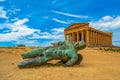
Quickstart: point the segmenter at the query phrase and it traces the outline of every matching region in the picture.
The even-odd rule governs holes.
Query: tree
[[[18,47],[25,47],[25,45],[23,44],[18,44]]]

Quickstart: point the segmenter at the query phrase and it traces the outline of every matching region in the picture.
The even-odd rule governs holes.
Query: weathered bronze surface
[[[50,46],[41,48],[37,48],[23,54],[22,53],[22,57],[23,59],[30,58],[27,60],[23,61],[18,64],[18,67],[22,68],[25,67],[40,65],[41,65],[51,60],[58,59],[62,60],[59,62],[58,63],[58,64],[66,66],[71,66],[75,64],[80,64],[81,60],[82,60],[82,56],[79,54],[77,54],[77,51],[85,48],[86,47],[86,43],[83,41],[78,42],[74,43],[70,42],[72,41],[67,41],[67,40],[62,42],[50,43],[54,46]]]

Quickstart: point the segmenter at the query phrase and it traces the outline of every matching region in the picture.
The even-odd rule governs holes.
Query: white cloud
[[[112,36],[113,40],[113,45],[118,46],[120,46],[120,38],[117,36],[120,35],[120,32],[113,32],[113,38]],[[119,31],[120,31],[120,30],[119,29]]]
[[[12,40],[16,41],[20,39],[18,38],[24,37],[28,35],[30,35],[34,33],[34,32],[38,32],[40,30],[28,28],[29,27],[23,24],[29,20],[25,18],[23,20],[19,20],[13,23],[8,23],[0,24],[0,28],[1,26],[0,30],[1,29],[7,28],[11,31],[8,33],[3,33],[5,34],[1,33],[0,34],[0,38],[1,36],[0,42],[9,41],[14,41]]]
[[[29,19],[25,18],[24,19],[16,21],[14,24],[14,25],[18,25],[18,26],[23,24],[29,21]]]
[[[58,0],[53,0],[51,4],[55,4],[57,1]]]
[[[114,18],[110,16],[105,16],[101,18],[103,19],[101,20],[106,21],[112,21]]]
[[[36,33],[32,35],[33,36],[28,38],[31,39],[45,39],[58,40],[64,40],[64,28],[54,28],[50,30],[52,32],[41,32],[39,31],[36,35]]]
[[[52,30],[59,33],[63,33],[63,32],[65,28],[53,28]]]
[[[6,18],[4,19],[9,18],[5,15],[8,13],[4,10],[4,8],[0,6],[0,18]]]
[[[63,34],[64,33],[64,29],[66,28],[54,28],[52,29],[53,33],[51,34],[57,34],[55,35],[59,34]]]
[[[40,45],[43,46],[49,46],[51,42],[56,42],[65,40],[64,39],[64,28],[54,28],[50,30],[52,32],[43,32],[39,31],[38,33],[34,33],[33,35],[28,38],[31,39],[36,39],[43,40],[42,44],[40,41]]]
[[[33,40],[24,39],[20,40],[19,40],[14,43],[19,44],[24,44],[28,46],[28,45],[31,46],[40,46],[41,45],[40,42],[36,41],[38,40]]]
[[[88,18],[88,16],[79,15],[67,13],[56,11],[51,11],[55,13],[64,15],[72,17],[81,18]]]
[[[20,11],[22,9],[15,8],[14,11]]]
[[[13,22],[19,20],[18,18],[12,18],[14,19],[11,19],[9,20]]]
[[[6,23],[0,24],[0,29],[5,29],[3,28],[7,29],[6,28],[9,30],[3,30],[5,31],[0,30],[3,32],[0,32],[0,38],[1,36],[0,42],[8,42],[13,41],[17,44],[23,44],[31,46],[46,45],[50,45],[50,42],[57,41],[65,40],[64,39],[64,28],[54,28],[50,30],[48,31],[50,32],[42,32],[38,29],[29,28],[27,25],[24,24],[30,20],[26,18],[25,18],[21,20],[17,19],[18,20],[13,23]],[[45,44],[44,44],[40,42],[42,39],[43,41]]]
[[[0,0],[0,2],[6,1],[4,0]]]
[[[99,20],[98,21],[94,21],[90,22],[90,26],[91,26],[98,29],[103,30],[107,30],[120,28],[120,16],[114,17],[109,16],[105,16],[103,17]]]
[[[14,6],[7,11],[11,16],[11,14],[15,14],[20,11],[22,10],[20,9],[19,9]]]
[[[63,21],[56,18],[51,19],[53,20],[60,23],[67,24],[71,24],[69,22]]]

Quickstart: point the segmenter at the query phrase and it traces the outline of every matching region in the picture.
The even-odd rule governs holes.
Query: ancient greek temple
[[[65,29],[64,30],[65,40],[69,40],[73,42],[78,42],[82,40],[86,42],[87,44],[87,46],[112,46],[112,33],[110,32],[103,32],[99,30],[93,28],[89,26],[89,23],[76,23],[70,26]]]

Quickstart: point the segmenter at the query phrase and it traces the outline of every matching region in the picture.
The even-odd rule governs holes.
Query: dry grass
[[[29,68],[20,69],[17,67],[17,63],[21,61],[22,61],[21,54],[26,51],[30,50],[32,48],[24,48],[26,49],[20,48],[0,48],[0,80],[119,80],[120,78],[119,74],[120,74],[120,54],[119,52],[106,51],[92,48],[87,48],[78,52],[83,55],[83,60],[81,64],[79,65],[74,66],[70,67],[56,66],[52,66],[54,65],[49,66],[49,64],[46,64],[46,65]],[[57,61],[53,61],[50,63],[54,63]]]

